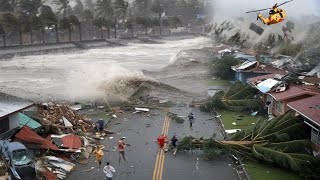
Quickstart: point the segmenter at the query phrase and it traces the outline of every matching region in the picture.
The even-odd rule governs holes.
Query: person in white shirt
[[[106,180],[112,180],[113,174],[115,172],[116,172],[114,167],[111,166],[109,162],[107,162],[107,167],[106,165],[103,169],[103,172],[106,173]]]

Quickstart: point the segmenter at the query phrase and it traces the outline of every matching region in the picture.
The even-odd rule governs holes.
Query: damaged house
[[[34,108],[34,103],[17,97],[2,93],[0,93],[0,139],[4,139],[15,133],[19,127],[21,127],[27,124],[28,126],[32,126],[32,128],[37,128],[41,126],[40,124],[26,116],[24,113],[34,111],[35,107]]]
[[[311,140],[317,147],[318,151],[320,151],[320,102],[320,95],[316,95],[318,96],[314,96],[300,100],[288,103],[288,107],[295,111],[304,118],[304,123],[311,127]]]
[[[249,78],[251,78],[263,75],[271,74],[275,74],[286,75],[287,73],[286,71],[276,68],[270,65],[266,65],[262,64],[257,61],[245,61],[240,65],[231,67],[234,72],[235,70],[235,80],[241,81],[242,83],[246,83]]]

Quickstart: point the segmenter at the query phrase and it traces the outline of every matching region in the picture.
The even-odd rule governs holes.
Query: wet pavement
[[[148,113],[133,114],[133,112],[127,112],[110,123],[109,128],[118,134],[108,136],[100,142],[107,146],[103,162],[104,166],[108,160],[114,166],[117,171],[113,179],[120,180],[129,179],[131,180],[152,179],[158,148],[156,141],[157,136],[161,134],[165,114],[159,110],[152,110]],[[237,179],[237,175],[233,167],[231,159],[224,157],[216,159],[212,161],[207,161],[203,159],[201,151],[193,152],[178,152],[175,158],[170,151],[165,155],[164,162],[162,179],[201,179],[205,180],[214,179]],[[175,132],[180,137],[187,135],[191,135],[197,137],[209,137],[216,133],[218,138],[221,138],[220,128],[216,122],[212,120],[207,120],[211,115],[200,112],[198,109],[190,109],[186,107],[176,107],[171,110],[182,116],[191,111],[195,114],[196,121],[192,130],[189,127],[188,120],[181,124],[171,121],[168,133],[170,139]],[[71,180],[82,179],[103,179],[105,176],[101,169],[98,171],[92,155],[89,165],[77,165],[76,170],[67,178]],[[131,144],[126,149],[127,162],[118,163],[119,153],[113,149],[119,139],[124,136],[128,138],[124,142]],[[91,171],[87,172],[82,171],[94,166],[96,168]]]
[[[175,132],[179,137],[189,136],[209,138],[214,135],[216,139],[223,139],[221,128],[215,120],[210,120],[212,115],[202,112],[197,108],[190,108],[189,103],[195,99],[204,99],[207,95],[207,91],[210,87],[208,84],[207,69],[210,58],[210,50],[205,49],[182,51],[177,55],[174,63],[156,72],[145,72],[145,75],[159,81],[157,85],[148,82],[144,83],[149,87],[148,96],[155,97],[160,100],[171,100],[176,104],[170,108],[171,112],[175,113],[179,116],[187,116],[189,112],[193,112],[195,119],[194,127],[190,130],[188,121],[185,117],[185,123],[179,124],[174,121],[170,121],[169,126],[165,121],[165,113],[158,109],[152,109],[146,113],[139,113],[135,114],[131,111],[127,111],[116,119],[113,119],[108,128],[117,133],[100,142],[107,146],[107,151],[103,161],[105,165],[108,160],[114,166],[117,171],[113,179],[118,180],[156,180],[160,179],[167,180],[174,180],[178,179],[189,180],[200,179],[198,180],[225,179],[229,180],[238,179],[237,173],[229,156],[220,157],[211,161],[204,160],[203,155],[201,151],[188,152],[178,152],[176,158],[170,151],[162,156],[162,152],[158,155],[158,146],[156,142],[157,137],[166,129],[170,140]],[[88,172],[82,171],[96,166],[93,155],[88,165],[78,165],[75,172],[70,175],[68,179],[72,180],[81,179],[103,179],[105,176],[101,169],[99,172],[96,168]],[[124,136],[128,138],[124,141],[132,145],[125,148],[128,162],[118,162],[119,155],[115,148],[117,141]],[[153,177],[154,172],[159,172],[157,176]],[[159,157],[163,157],[163,166],[160,159]]]

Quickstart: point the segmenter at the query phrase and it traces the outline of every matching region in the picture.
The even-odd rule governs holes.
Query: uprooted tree
[[[250,85],[246,84],[242,84],[241,82],[237,81],[226,92],[222,91],[217,92],[214,96],[210,98],[204,103],[200,106],[200,110],[208,112],[212,111],[214,109],[227,109],[235,111],[251,110],[255,110],[259,108],[260,104],[260,100],[256,98],[256,89],[252,88]]]
[[[312,155],[311,145],[305,125],[299,118],[295,117],[291,111],[285,115],[279,116],[268,121],[266,120],[261,120],[251,129],[247,129],[243,131],[235,133],[229,140],[223,141],[218,141],[212,138],[206,139],[201,138],[199,139],[189,136],[182,139],[178,149],[185,150],[202,149],[209,160],[215,157],[235,152],[241,155],[245,158],[251,159],[289,169],[307,178],[314,178],[318,179],[320,176],[320,161]]]

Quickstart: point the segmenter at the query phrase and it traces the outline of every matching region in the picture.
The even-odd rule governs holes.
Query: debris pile
[[[92,128],[92,123],[87,119],[81,116],[69,106],[65,104],[64,104],[42,103],[44,104],[38,104],[38,117],[43,125],[55,128],[63,129],[64,132],[69,131],[73,132],[73,128],[77,129],[81,129],[83,132],[87,132],[87,128],[88,129]]]
[[[67,161],[60,158],[59,158],[52,156],[45,156],[44,159],[44,164],[47,169],[52,172],[56,175],[58,179],[65,179],[67,176],[67,174],[74,170],[76,165],[73,163]]]

